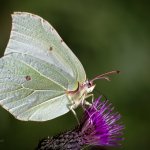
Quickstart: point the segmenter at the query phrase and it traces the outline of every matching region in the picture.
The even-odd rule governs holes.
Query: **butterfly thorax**
[[[78,83],[78,86],[76,90],[72,91],[67,91],[67,94],[69,99],[73,105],[73,107],[74,109],[78,107],[79,105],[84,103],[86,98],[88,95],[88,94],[92,92],[95,86],[94,84],[89,81],[88,80],[83,83],[82,84]]]

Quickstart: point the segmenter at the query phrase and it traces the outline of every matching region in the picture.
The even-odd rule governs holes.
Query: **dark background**
[[[95,97],[98,97],[102,92],[114,105],[116,110],[122,114],[122,121],[126,127],[124,136],[125,140],[122,144],[122,148],[114,148],[112,149],[133,150],[146,150],[150,149],[150,123],[148,119],[150,118],[150,87],[150,35],[150,6],[148,1],[128,0],[107,0],[105,1],[97,0],[25,0],[0,0],[0,53],[2,57],[8,41],[11,27],[11,19],[10,15],[15,11],[25,11],[39,15],[50,22],[58,32],[67,44],[77,56],[82,63],[86,71],[88,78],[90,79],[99,74],[110,70],[119,69],[122,73],[119,75],[113,76],[111,82],[102,81],[96,81],[96,89],[101,92],[99,94],[95,92]],[[50,121],[40,123],[34,122],[23,122],[16,119],[1,107],[0,108],[0,150],[33,150],[40,139],[46,136],[50,136],[55,135],[60,132],[74,128],[77,123],[71,112],[62,116]],[[77,113],[81,116],[80,110],[77,108]]]

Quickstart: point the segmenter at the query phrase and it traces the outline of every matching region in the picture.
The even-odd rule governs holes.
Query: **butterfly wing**
[[[5,51],[4,57],[0,59],[0,104],[17,118],[21,120],[26,120],[42,121],[49,120],[64,114],[69,111],[68,106],[71,103],[67,96],[66,91],[71,90],[76,90],[78,86],[78,82],[84,82],[86,78],[85,72],[80,62],[77,58],[62,40],[58,34],[52,26],[48,22],[44,20],[41,17],[28,13],[19,12],[12,15],[12,28],[9,42]]]
[[[69,83],[69,75],[68,75],[57,67],[53,65],[34,57],[29,55],[16,53],[12,53],[0,59],[0,104],[17,118],[25,121],[29,120],[38,121],[42,121],[49,120],[64,114],[69,111],[68,106],[71,103],[66,94],[66,89]],[[70,75],[70,80],[72,78]]]
[[[71,76],[77,81],[81,83],[83,83],[86,79],[86,75],[84,69],[82,65],[78,59],[69,48],[63,41],[54,28],[46,21],[40,17],[39,16],[24,12],[17,12],[12,15],[12,29],[9,42],[4,55],[9,54],[15,52],[24,54],[28,54],[52,64],[56,65]],[[68,88],[70,89],[68,90],[74,90],[74,85],[70,84]]]

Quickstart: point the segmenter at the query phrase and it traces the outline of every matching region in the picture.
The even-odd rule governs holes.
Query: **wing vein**
[[[64,89],[66,90],[66,88],[57,82],[51,79],[43,74],[42,74],[36,69],[24,61],[19,60],[20,62],[24,64],[38,73],[43,77],[49,80],[58,85]]]
[[[8,104],[16,102],[28,97],[29,96],[30,96],[34,93],[36,92],[34,91],[30,91],[32,92],[28,94],[24,97],[18,100],[17,100],[10,102],[4,104]],[[15,108],[18,108],[16,107],[12,108],[8,110],[11,110]],[[5,99],[1,100],[3,101],[7,100]],[[17,106],[20,107],[22,105]],[[23,87],[22,89],[24,89]],[[14,91],[13,90],[13,92],[14,92]]]
[[[41,106],[39,105],[43,105],[43,104],[48,102],[52,100],[53,101],[58,98],[61,97],[62,97],[66,94],[61,94],[61,95],[54,97],[56,98],[49,99],[43,102],[39,103],[39,104],[32,107],[21,113],[17,116],[17,117],[22,114],[27,112],[35,108]],[[31,118],[32,114],[31,115],[28,119]],[[34,114],[37,110],[33,113]]]

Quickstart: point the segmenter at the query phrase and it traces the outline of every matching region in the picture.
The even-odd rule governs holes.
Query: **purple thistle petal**
[[[85,112],[80,128],[83,135],[85,144],[93,145],[108,146],[116,146],[120,144],[118,143],[124,139],[120,137],[123,135],[122,131],[124,128],[124,126],[118,123],[118,122],[121,117],[122,116],[118,113],[113,113],[114,107],[112,107],[112,104],[107,100],[103,101],[99,100],[101,99],[101,97],[94,101],[94,102],[91,107],[88,108]],[[88,113],[88,114],[86,113],[87,111]]]

